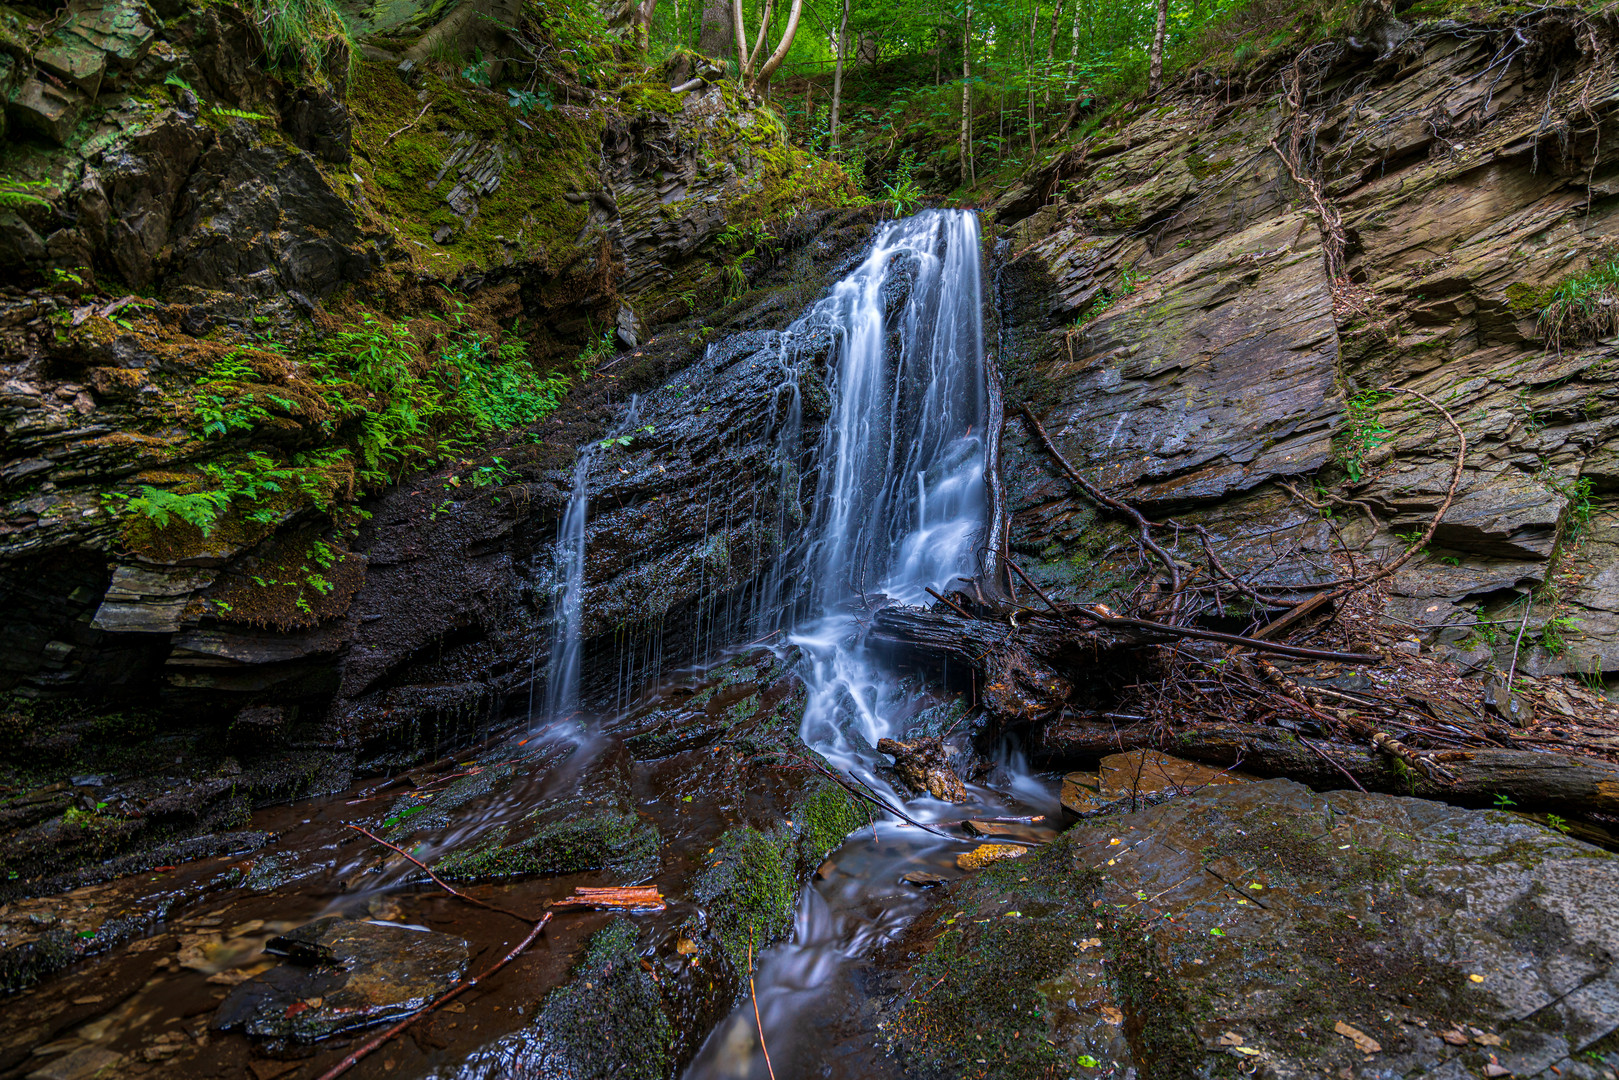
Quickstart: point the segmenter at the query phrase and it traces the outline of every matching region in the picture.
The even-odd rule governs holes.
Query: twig
[[[385,147],[395,138],[416,125],[431,107],[432,103],[430,100],[412,121],[387,135],[382,143],[382,147]]]
[[[757,1002],[757,998],[753,975],[753,953],[754,925],[750,923],[750,935],[748,949],[748,972],[750,992],[754,1011],[761,1050],[767,1065],[767,1071],[771,1080],[775,1080],[772,1066],[765,1040]]]
[[[1074,615],[1099,624],[1116,624],[1137,627],[1177,637],[1187,637],[1221,642],[1250,649],[1298,658],[1319,660],[1350,664],[1379,663],[1383,658],[1378,654],[1347,653],[1285,645],[1244,636],[1174,625],[1119,615],[1105,615],[1081,607]]]
[[[1348,778],[1355,787],[1365,794],[1366,790],[1354,776],[1338,762],[1333,759],[1320,749],[1296,732],[1293,732],[1294,737],[1324,761],[1330,764]]]
[[[400,855],[421,869],[438,885],[453,896],[489,910],[532,924],[536,920],[510,910],[486,902],[455,889],[440,878],[425,864],[400,848],[376,836],[362,827],[350,824],[346,826]],[[548,913],[541,921],[542,925],[544,920],[550,918]]]
[[[1520,624],[1514,643],[1513,655],[1506,683],[1506,690],[1510,693],[1518,659],[1521,642],[1533,604],[1532,594],[1526,594],[1525,612]]]
[[[465,981],[428,1005],[423,1007],[346,1057],[321,1076],[318,1080],[334,1080],[367,1056],[377,1050],[419,1018],[433,1011],[494,974],[528,948],[545,928],[551,917],[548,911],[533,926],[529,933],[515,948],[484,972]]]

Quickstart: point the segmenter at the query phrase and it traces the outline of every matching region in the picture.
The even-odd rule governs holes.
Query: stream
[[[512,939],[512,920],[462,904],[429,886],[414,869],[346,829],[357,822],[410,843],[411,855],[429,863],[477,848],[550,806],[581,813],[608,803],[654,822],[662,839],[658,869],[529,877],[501,887],[499,904],[532,912],[578,885],[635,879],[654,881],[672,901],[667,911],[635,917],[644,941],[685,940],[692,906],[678,900],[727,821],[749,819],[757,792],[727,790],[707,770],[702,746],[659,757],[627,751],[648,716],[705,693],[734,701],[724,663],[755,662],[791,672],[802,686],[801,741],[897,813],[878,812],[829,856],[799,893],[787,938],[758,952],[751,993],[698,1037],[688,1080],[899,1075],[873,1040],[862,965],[927,905],[925,892],[902,875],[959,876],[955,858],[975,843],[923,831],[905,820],[956,826],[971,818],[1034,819],[1012,829],[1027,843],[1049,840],[1059,813],[1054,779],[1033,775],[1008,751],[954,803],[907,793],[876,746],[930,715],[955,718],[938,733],[963,750],[970,737],[947,701],[889,667],[862,644],[863,617],[883,597],[918,605],[978,574],[986,540],[985,445],[989,396],[984,361],[980,237],[972,213],[930,211],[882,226],[864,260],[780,337],[784,385],[791,390],[780,428],[795,438],[799,420],[797,341],[835,337],[831,408],[819,441],[815,516],[762,590],[748,627],[771,639],[770,648],[726,652],[720,665],[665,675],[635,708],[603,711],[580,705],[580,617],[588,482],[595,446],[581,452],[557,545],[558,593],[542,703],[531,701],[529,728],[411,775],[408,793],[396,781],[376,782],[339,797],[258,811],[251,825],[278,834],[272,846],[244,860],[227,856],[77,890],[80,901],[147,912],[132,940],[18,996],[17,1030],[36,1022],[49,1052],[68,1062],[112,1054],[186,1075],[238,1074],[248,1060],[256,1080],[273,1080],[314,1055],[325,1065],[329,1048],[276,1040],[264,1060],[218,1019],[276,964],[260,951],[269,940],[314,919],[330,915],[455,934],[487,953]],[[557,1050],[531,1021],[536,986],[560,984],[610,914],[585,912],[555,918],[545,939],[460,1013],[440,1014],[390,1050],[379,1073],[465,1078],[550,1074]],[[634,401],[614,434],[635,424]]]

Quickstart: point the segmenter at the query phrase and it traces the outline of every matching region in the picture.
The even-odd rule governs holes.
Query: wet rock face
[[[1262,582],[1308,584],[1334,545],[1307,505],[1279,486],[1314,474],[1337,496],[1364,501],[1379,519],[1369,553],[1391,550],[1437,511],[1449,486],[1457,438],[1436,410],[1408,396],[1378,393],[1387,384],[1419,389],[1439,401],[1464,428],[1470,446],[1458,494],[1425,553],[1394,578],[1390,609],[1422,643],[1509,665],[1511,646],[1485,624],[1522,616],[1518,590],[1554,582],[1562,598],[1532,612],[1518,669],[1536,673],[1619,669],[1619,634],[1608,580],[1614,547],[1585,521],[1613,492],[1612,346],[1575,335],[1554,344],[1539,323],[1560,283],[1607,262],[1614,209],[1602,200],[1616,151],[1595,137],[1600,118],[1574,122],[1556,148],[1540,140],[1542,116],[1576,108],[1558,89],[1593,62],[1577,48],[1552,49],[1558,60],[1516,65],[1492,91],[1479,74],[1495,57],[1488,35],[1440,40],[1417,33],[1398,46],[1411,63],[1376,63],[1368,50],[1347,50],[1321,78],[1356,83],[1356,92],[1304,105],[1318,140],[1311,164],[1346,231],[1339,281],[1331,282],[1318,229],[1271,141],[1291,123],[1271,98],[1234,107],[1190,93],[1085,141],[1063,160],[1015,185],[996,209],[1012,240],[1001,284],[1009,403],[1029,402],[1070,461],[1118,493],[1211,529],[1223,558],[1257,569],[1296,544],[1299,552],[1267,566]],[[1117,538],[1073,493],[1017,420],[1008,421],[1005,461],[1015,545],[1057,591],[1105,593],[1125,566],[1104,553]],[[1352,506],[1336,511],[1351,545],[1367,540],[1364,514]],[[1558,617],[1579,624],[1577,633],[1553,633],[1543,645],[1538,629]],[[1562,41],[1554,15],[1524,32]]]
[[[218,1008],[212,1026],[223,1031],[241,1030],[253,1036],[279,1041],[312,1042],[339,1033],[407,1016],[457,984],[466,972],[469,956],[468,942],[450,935],[381,923],[327,917],[268,941],[264,951],[292,960],[238,985]]]
[[[1207,788],[1140,813],[1083,822],[1048,849],[954,889],[908,935],[929,954],[902,976],[942,982],[924,1001],[897,1006],[887,1024],[891,1045],[919,1070],[959,1076],[953,1053],[988,1059],[996,1076],[1023,1077],[1085,1061],[1151,1076],[1222,1075],[1222,1070],[1258,1064],[1274,1077],[1317,1077],[1375,1069],[1378,1075],[1478,1076],[1492,1063],[1515,1076],[1594,1075],[1579,1054],[1619,1031],[1615,960],[1619,955],[1619,858],[1508,813],[1461,810],[1419,800],[1350,792],[1321,795],[1279,780]]]

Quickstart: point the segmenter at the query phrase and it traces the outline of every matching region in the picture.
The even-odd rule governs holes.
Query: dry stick
[[[1520,627],[1515,639],[1513,657],[1506,683],[1506,690],[1510,692],[1515,673],[1523,634],[1532,609],[1533,601],[1532,595],[1526,594],[1526,602],[1524,615],[1520,622]]]
[[[752,958],[754,931],[754,925],[750,923],[750,936],[748,948],[749,985],[760,1043],[761,1049],[767,1065],[767,1071],[771,1079],[774,1080],[773,1068],[765,1041],[758,1007],[753,975]]]
[[[1366,790],[1354,776],[1338,762],[1296,732],[1293,732],[1294,737],[1324,761],[1330,764],[1344,775],[1356,788],[1365,794]]]
[[[1411,394],[1436,409],[1444,417],[1458,437],[1459,444],[1448,489],[1444,499],[1419,538],[1396,559],[1361,581],[1350,582],[1328,592],[1321,593],[1299,604],[1285,615],[1254,632],[1254,638],[1268,638],[1336,599],[1365,588],[1391,576],[1428,544],[1445,514],[1453,503],[1464,467],[1468,443],[1463,430],[1448,411],[1432,398],[1416,390],[1385,385],[1379,389],[1386,392]]]
[[[911,817],[901,810],[887,803],[871,793],[862,782],[852,783],[811,759],[797,758],[840,785],[851,794],[893,814],[912,826],[953,841],[959,841],[963,838]],[[1035,842],[1008,838],[1006,842],[1029,847],[1042,846]],[[875,827],[873,819],[872,827],[875,839]]]
[[[1066,476],[1095,502],[1126,515],[1136,523],[1142,545],[1150,550],[1169,571],[1171,579],[1171,601],[1182,591],[1182,579],[1179,569],[1169,554],[1153,540],[1150,534],[1150,524],[1141,513],[1127,503],[1108,495],[1081,475],[1063,456],[1033,413],[1028,404],[1021,407],[1021,415],[1047,452],[1062,469]]]
[[[552,915],[548,912],[535,923],[529,933],[515,948],[484,972],[465,981],[428,1005],[418,1010],[349,1055],[321,1076],[318,1080],[334,1080],[379,1048],[419,1018],[433,1011],[494,974],[524,951],[542,933]]]
[[[440,878],[422,862],[400,848],[376,836],[362,827],[350,824],[346,827],[362,834],[377,843],[397,853],[421,869],[438,885],[453,896],[489,910],[515,918],[523,922],[532,924],[535,920],[510,910],[488,903],[454,888]]]
[[[925,587],[925,591],[937,600],[946,605],[966,619],[972,619],[973,617],[957,604],[935,591],[930,587]]]
[[[384,148],[395,138],[416,125],[422,118],[431,106],[432,102],[428,102],[414,119],[405,125],[386,136],[382,144]]]

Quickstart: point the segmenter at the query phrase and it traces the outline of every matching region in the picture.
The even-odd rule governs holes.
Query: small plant
[[[1619,332],[1619,258],[1611,255],[1587,270],[1566,278],[1554,288],[1538,319],[1537,328],[1549,348],[1560,351],[1564,342],[1601,338]]]
[[[523,116],[529,115],[534,109],[541,108],[550,112],[555,106],[554,98],[548,88],[541,87],[533,91],[508,87],[508,106],[517,110]]]
[[[246,110],[216,106],[210,106],[209,111],[212,115],[255,122],[262,122],[272,120],[271,116]]]
[[[16,210],[34,207],[50,208],[52,204],[49,200],[35,193],[47,187],[45,181],[27,181],[0,176],[0,209]]]
[[[1364,390],[1348,397],[1345,402],[1345,424],[1339,435],[1337,455],[1340,464],[1345,470],[1351,482],[1359,482],[1363,476],[1363,463],[1366,456],[1383,442],[1390,430],[1382,424],[1377,408],[1384,399],[1384,395],[1374,390]]]
[[[1561,656],[1567,649],[1566,633],[1578,631],[1579,624],[1577,620],[1566,616],[1558,616],[1547,620],[1540,631],[1540,645],[1552,656]]]
[[[1546,816],[1546,822],[1552,828],[1564,834],[1568,834],[1571,830],[1565,818],[1549,812]]]
[[[1575,667],[1575,673],[1580,681],[1587,689],[1600,693],[1605,693],[1606,686],[1601,665],[1601,657],[1593,654],[1586,668]]]
[[[892,179],[883,185],[884,198],[892,205],[895,217],[905,217],[913,214],[924,196],[923,188],[913,179],[916,166],[914,151],[907,149],[901,156]]]
[[[1508,809],[1516,805],[1515,801],[1509,796],[1503,793],[1497,793],[1494,799],[1494,807],[1501,809]]]
[[[461,77],[477,86],[486,87],[490,86],[492,73],[492,62],[481,55],[481,49],[475,53],[473,62],[462,68],[460,72]]]

